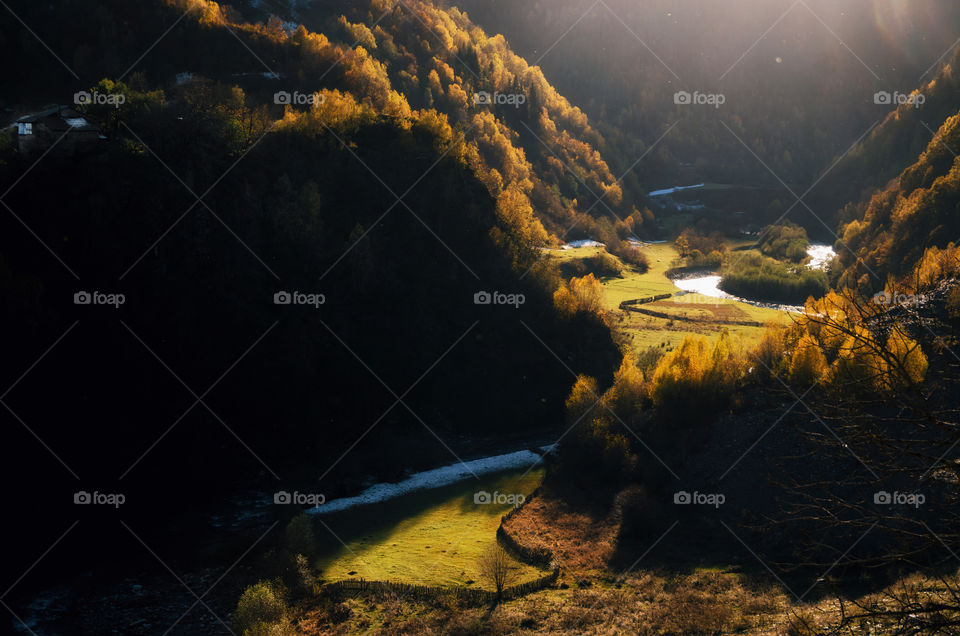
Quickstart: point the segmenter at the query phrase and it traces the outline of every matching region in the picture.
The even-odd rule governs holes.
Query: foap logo
[[[325,495],[317,493],[302,493],[298,491],[291,492],[285,491],[278,491],[273,494],[274,504],[281,505],[297,505],[318,507],[325,503]]]
[[[525,495],[518,493],[500,493],[495,490],[492,494],[486,491],[479,491],[473,494],[474,505],[488,505],[492,504],[499,505],[511,505],[515,507],[522,505],[525,500]]]
[[[496,92],[492,93],[485,91],[481,91],[474,94],[474,105],[508,105],[518,108],[527,102],[525,94],[519,93],[502,93]]]
[[[874,504],[879,505],[904,505],[911,506],[918,508],[925,503],[925,495],[918,493],[902,493],[896,491],[892,493],[885,491],[879,491],[874,494]]]
[[[74,94],[74,103],[81,106],[94,105],[99,106],[108,105],[117,108],[126,103],[126,96],[123,94],[115,94],[83,91],[79,91]]]
[[[725,495],[718,493],[702,493],[695,491],[692,493],[685,491],[679,491],[674,493],[674,504],[679,505],[711,505],[718,508],[725,503]]]
[[[879,91],[874,94],[874,103],[878,105],[895,106],[906,105],[910,105],[917,109],[925,103],[926,99],[924,95],[920,93],[901,93],[897,91],[892,92],[884,91]]]
[[[896,306],[909,307],[907,306],[917,307],[923,304],[927,301],[927,297],[922,294],[916,294],[894,293],[887,291],[879,292],[873,296],[873,304],[892,306]]]
[[[125,503],[125,495],[120,493],[102,493],[95,491],[92,493],[85,491],[78,491],[74,493],[73,500],[75,505],[109,505],[118,508]]]
[[[79,305],[100,305],[113,306],[115,309],[126,303],[125,295],[120,293],[105,293],[97,291],[90,292],[84,291],[79,291],[74,294],[73,299],[74,304]]]
[[[300,305],[311,306],[318,309],[320,305],[326,304],[325,294],[309,293],[304,293],[297,291],[290,292],[284,291],[279,291],[274,294],[273,299],[274,304],[279,305]]]
[[[274,94],[274,103],[278,105],[311,106],[324,103],[325,99],[325,95],[318,93],[302,93],[298,91],[291,92],[285,91],[279,91]]]
[[[726,98],[724,94],[718,93],[702,93],[698,91],[691,93],[687,91],[679,91],[674,94],[674,103],[677,105],[706,105],[713,106],[717,109],[726,102]]]
[[[480,291],[474,294],[474,305],[505,305],[517,308],[525,303],[525,294],[509,294],[496,291],[492,292]]]

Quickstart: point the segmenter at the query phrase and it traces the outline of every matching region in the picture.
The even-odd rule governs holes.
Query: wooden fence
[[[550,566],[553,560],[553,553],[548,548],[534,548],[523,545],[505,529],[504,523],[520,512],[525,505],[539,494],[541,488],[537,487],[519,506],[512,509],[501,518],[501,522],[497,530],[498,541],[520,561],[542,568],[546,568]]]
[[[628,300],[620,302],[619,308],[622,310],[627,310],[631,307],[636,305],[645,304],[661,300],[668,299],[674,295],[671,293],[666,293],[637,299]]]

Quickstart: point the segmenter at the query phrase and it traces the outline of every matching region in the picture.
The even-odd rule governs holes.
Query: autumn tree
[[[810,334],[804,334],[797,343],[790,359],[787,375],[788,379],[796,386],[805,389],[822,380],[827,371],[828,365],[820,345]]]
[[[625,433],[626,420],[639,411],[644,389],[642,376],[632,356],[627,356],[616,374],[614,385],[601,396],[597,392],[597,380],[582,375],[578,377],[566,402],[568,430],[560,444],[560,469],[563,474],[581,484],[589,483],[602,487],[613,487],[621,485],[629,479],[637,465],[637,458]]]
[[[502,597],[504,590],[519,578],[520,566],[500,544],[495,544],[481,554],[478,563],[479,570],[483,578],[495,588],[498,598]]]
[[[614,376],[614,382],[610,389],[603,396],[605,406],[611,409],[620,419],[627,420],[641,410],[643,401],[647,398],[647,392],[643,374],[637,365],[636,355],[632,353],[626,353],[623,358],[620,366]]]
[[[746,361],[737,344],[732,341],[728,332],[724,331],[712,347],[705,337],[686,337],[680,346],[660,360],[652,376],[650,393],[653,403],[664,417],[677,421],[689,421],[724,405],[729,399],[745,371]],[[693,395],[697,396],[696,401],[689,398]]]
[[[675,243],[675,247],[682,258],[688,256],[690,249],[690,244],[688,239],[685,235],[681,235],[676,238]]]
[[[575,277],[571,278],[565,286],[562,286],[554,292],[554,303],[560,313],[565,316],[572,316],[580,312],[584,312],[602,316],[604,311],[604,293],[603,284],[591,273],[579,278]]]
[[[576,380],[565,403],[568,423],[574,424],[588,417],[593,411],[600,399],[596,379],[583,375],[579,375]]]

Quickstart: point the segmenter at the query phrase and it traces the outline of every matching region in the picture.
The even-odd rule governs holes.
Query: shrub
[[[602,252],[596,255],[568,261],[561,266],[561,270],[565,276],[584,276],[588,274],[592,274],[597,277],[622,277],[623,268],[621,264],[616,258],[605,252]]]
[[[617,241],[606,246],[607,251],[616,256],[623,262],[629,264],[642,273],[645,273],[649,268],[649,262],[646,256],[642,251],[625,241]]]
[[[765,255],[781,260],[787,260],[797,263],[803,262],[807,257],[808,236],[804,227],[791,223],[787,223],[768,227],[764,231],[765,237],[760,246],[760,251]]]
[[[270,634],[283,634],[282,629],[286,624],[289,611],[282,590],[272,583],[261,581],[247,588],[241,597],[231,620],[235,632],[240,636],[258,636]]]
[[[257,623],[237,636],[297,636],[297,631],[290,625],[282,623]]]
[[[660,360],[665,354],[663,348],[659,347],[649,347],[638,353],[636,359],[636,365],[643,373],[647,374],[654,369]]]
[[[282,585],[285,592],[289,592],[295,599],[307,596],[313,592],[314,585],[318,578],[310,564],[308,558],[301,554],[296,554],[285,548],[279,547],[269,549],[262,555],[260,569],[261,575]]]
[[[618,260],[610,254],[605,252],[601,252],[595,256],[589,258],[588,263],[593,273],[598,276],[622,277],[623,267]]]

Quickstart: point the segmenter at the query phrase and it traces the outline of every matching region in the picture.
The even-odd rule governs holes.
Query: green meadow
[[[513,507],[509,504],[474,504],[474,492],[530,495],[543,480],[544,470],[539,467],[524,474],[520,471],[496,473],[431,490],[412,493],[392,500],[316,517],[316,534],[323,541],[317,566],[324,581],[359,578],[425,585],[464,586],[493,589],[492,585],[481,577],[478,563],[481,555],[496,542],[496,533],[501,517]],[[519,575],[514,584],[543,577],[544,571],[518,562]]]

